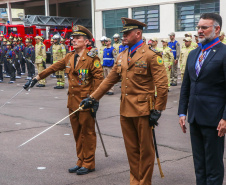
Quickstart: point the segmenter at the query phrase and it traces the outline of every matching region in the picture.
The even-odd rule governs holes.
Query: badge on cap
[[[78,30],[77,26],[73,26],[72,28],[73,32],[77,31]]]
[[[126,22],[125,19],[121,19],[122,21],[123,26],[125,26]]]

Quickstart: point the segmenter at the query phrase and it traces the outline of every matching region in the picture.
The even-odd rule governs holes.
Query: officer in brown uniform
[[[88,45],[89,39],[93,39],[92,33],[86,28],[82,26],[78,25],[73,27],[73,45],[75,50],[67,54],[64,58],[57,62],[53,64],[45,70],[43,71],[31,81],[29,81],[25,84],[24,89],[30,86],[33,87],[38,80],[45,78],[56,71],[65,69],[65,73],[67,73],[68,77],[69,86],[68,91],[68,102],[67,106],[69,109],[69,113],[71,113],[77,109],[78,109],[80,102],[94,91],[99,85],[103,79],[103,72],[99,58],[95,54],[90,52],[86,47],[87,43]],[[95,123],[94,119],[95,115],[91,114],[90,110],[82,110],[70,116],[70,119],[76,143],[77,156],[78,158],[77,163],[75,167],[69,169],[69,173],[76,173],[80,175],[86,174],[95,170],[95,158],[96,142]]]
[[[85,99],[81,102],[80,106],[84,105],[84,109],[92,107],[110,88],[122,78],[121,87],[121,96],[120,119],[123,134],[130,168],[130,185],[151,185],[151,180],[153,171],[155,155],[154,150],[152,130],[152,126],[156,125],[158,120],[161,115],[161,111],[165,109],[167,100],[167,95],[168,91],[166,70],[160,53],[154,51],[142,41],[142,29],[147,25],[136,20],[127,18],[122,18],[123,26],[123,30],[122,30],[125,43],[129,48],[120,53],[112,70],[97,89],[90,97]],[[154,109],[152,111],[149,103],[155,101]],[[155,94],[155,87],[156,85],[158,95],[156,99],[154,98]]]

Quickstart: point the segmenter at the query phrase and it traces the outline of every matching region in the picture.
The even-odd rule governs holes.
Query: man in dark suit
[[[199,37],[199,42],[203,45],[190,52],[188,58],[181,90],[179,107],[178,111],[179,119],[179,123],[184,133],[186,133],[186,128],[185,123],[187,111],[188,111],[188,121],[190,124],[190,132],[197,185],[223,185],[224,171],[223,157],[224,149],[224,138],[226,131],[226,51],[226,46],[220,42],[218,37],[221,30],[222,23],[222,19],[220,15],[212,13],[209,13],[201,15],[197,28]]]

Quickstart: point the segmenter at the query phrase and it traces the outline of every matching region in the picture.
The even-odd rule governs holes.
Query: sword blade
[[[11,98],[3,104],[0,108],[4,107],[4,106],[14,98],[24,90],[24,88],[23,88],[18,92]]]
[[[36,135],[22,144],[19,146],[18,147],[18,148],[26,144],[39,136],[44,133],[58,124],[64,120],[69,117],[73,114],[80,110],[82,110],[82,107],[79,107],[78,109],[73,112],[62,119],[56,123],[46,129],[40,133]]]

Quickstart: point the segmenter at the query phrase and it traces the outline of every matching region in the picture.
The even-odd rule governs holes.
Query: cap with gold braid
[[[14,36],[13,42],[17,42],[19,40],[15,37]]]
[[[134,19],[131,19],[123,17],[121,18],[123,25],[123,30],[119,32],[121,32],[121,33],[136,29],[141,29],[142,31],[144,26],[145,28],[147,25],[141,22]]]
[[[3,42],[7,42],[7,39],[5,38],[4,37]]]
[[[6,45],[10,45],[11,46],[12,45],[11,42],[8,41]]]
[[[73,34],[72,32],[71,36],[77,36],[75,35],[82,36],[86,36],[89,38],[87,39],[92,39],[93,37],[92,33],[86,28],[85,27],[80,25],[77,25],[75,26],[72,27]]]
[[[11,34],[9,38],[9,39],[13,39],[14,38]]]

